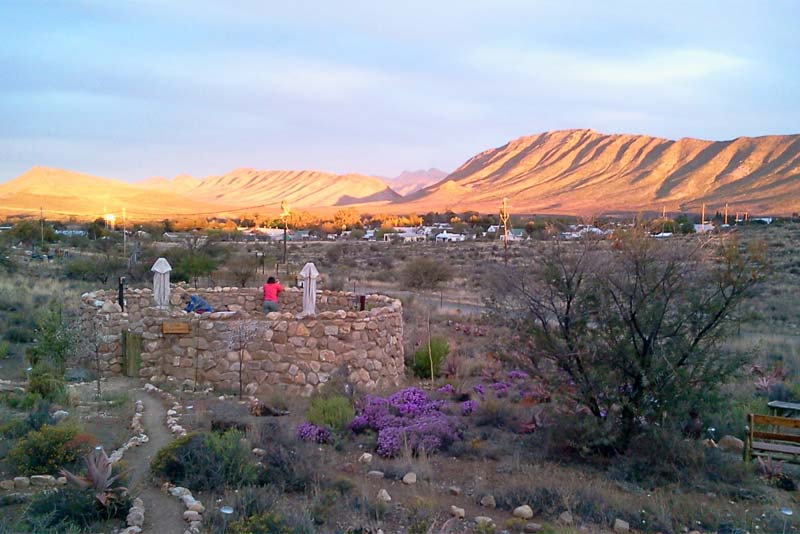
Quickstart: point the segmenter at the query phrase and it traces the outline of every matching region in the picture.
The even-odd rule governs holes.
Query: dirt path
[[[167,413],[161,402],[140,390],[134,392],[136,398],[142,400],[145,407],[143,423],[149,439],[148,443],[129,450],[124,458],[131,471],[130,484],[133,495],[138,495],[145,504],[145,520],[143,533],[162,534],[182,534],[187,526],[182,517],[183,510],[178,500],[166,494],[152,484],[149,473],[150,462],[158,450],[170,442],[173,438],[166,428],[164,422]]]

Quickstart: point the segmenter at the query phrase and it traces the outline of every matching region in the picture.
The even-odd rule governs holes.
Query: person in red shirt
[[[278,295],[284,289],[278,281],[273,277],[269,277],[266,283],[263,287],[263,294],[264,298],[263,305],[263,309],[264,313],[276,312],[279,311]]]

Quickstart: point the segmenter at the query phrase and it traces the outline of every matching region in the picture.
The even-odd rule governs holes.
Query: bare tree
[[[258,321],[252,320],[239,320],[233,323],[231,331],[231,336],[228,344],[229,350],[237,350],[239,355],[238,364],[238,395],[241,400],[243,394],[243,372],[245,360],[245,352],[249,343],[261,335],[263,327]]]
[[[615,450],[625,451],[632,437],[647,425],[678,411],[716,390],[742,363],[738,358],[723,351],[719,343],[735,316],[739,304],[766,273],[763,248],[744,249],[734,238],[723,241],[677,240],[666,242],[650,238],[637,228],[620,234],[612,241],[549,242],[535,263],[521,270],[506,270],[499,279],[496,309],[511,321],[527,342],[511,348],[517,359],[550,383],[563,389],[612,433],[611,441]]]

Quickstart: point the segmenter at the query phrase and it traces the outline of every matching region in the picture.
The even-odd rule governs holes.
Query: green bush
[[[404,285],[409,288],[420,289],[432,289],[438,287],[441,283],[449,281],[452,277],[452,270],[449,264],[438,259],[434,258],[418,258],[405,264],[401,274],[401,279]]]
[[[319,396],[312,398],[306,413],[306,418],[313,424],[319,426],[324,426],[338,432],[342,432],[355,416],[355,410],[349,398],[339,395],[333,395],[327,397]]]
[[[430,338],[430,354],[428,348],[428,344],[424,343],[414,354],[413,367],[413,371],[415,375],[421,378],[431,378],[431,370],[433,369],[434,378],[439,376],[442,363],[449,353],[450,348],[446,340],[439,338]]]
[[[292,529],[287,526],[279,515],[272,513],[266,513],[253,516],[233,522],[228,528],[228,532],[232,534],[293,534]]]
[[[151,471],[156,475],[167,479],[177,485],[183,486],[195,491],[204,491],[221,488],[226,486],[235,487],[251,484],[256,480],[257,470],[252,461],[250,449],[242,440],[243,434],[237,431],[229,431],[222,434],[207,432],[192,433],[176,440],[158,451],[151,463]]]
[[[18,438],[25,435],[30,429],[28,423],[22,419],[10,419],[0,425],[0,434],[7,438],[12,439]]]
[[[31,328],[23,326],[9,326],[5,333],[5,339],[13,343],[28,343],[33,341],[34,337],[34,333]]]
[[[53,491],[40,492],[33,497],[25,511],[24,515],[27,521],[35,528],[31,531],[40,532],[42,527],[61,532],[74,527],[84,529],[96,522],[112,519],[120,519],[126,516],[131,505],[130,497],[126,496],[109,501],[110,505],[106,506],[101,505],[94,495],[94,491],[74,488],[64,488]]]
[[[20,439],[17,444],[9,453],[9,457],[20,475],[50,474],[54,475],[62,467],[75,463],[82,451],[71,443],[78,433],[74,426],[60,425],[55,426],[45,425],[40,430],[32,431]]]
[[[30,373],[28,385],[28,391],[33,394],[37,394],[42,398],[54,402],[62,402],[66,397],[66,386],[64,380],[58,375],[54,369],[42,363],[35,365]]]

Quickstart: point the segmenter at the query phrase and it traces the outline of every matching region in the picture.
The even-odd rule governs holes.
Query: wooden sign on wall
[[[162,334],[188,334],[190,331],[189,323],[185,322],[169,321],[165,321],[162,325]]]

